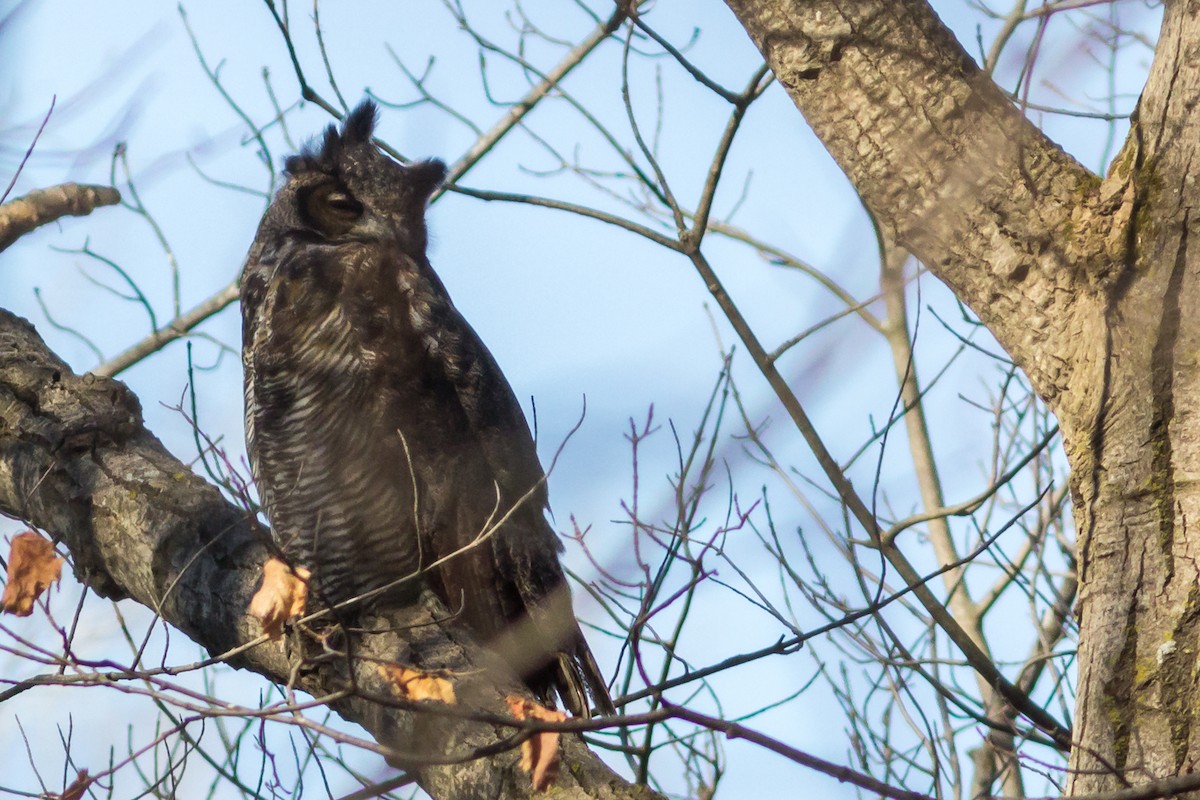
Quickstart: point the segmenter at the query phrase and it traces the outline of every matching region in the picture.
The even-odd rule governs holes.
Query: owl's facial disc
[[[351,230],[363,214],[363,205],[341,186],[333,181],[325,181],[301,188],[298,194],[298,210],[305,223],[327,238],[333,238],[343,235]]]

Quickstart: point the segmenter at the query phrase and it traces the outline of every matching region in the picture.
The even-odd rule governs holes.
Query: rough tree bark
[[[76,576],[103,597],[136,599],[224,661],[304,691],[370,731],[391,763],[412,771],[423,788],[436,798],[532,797],[531,777],[518,769],[520,729],[507,724],[506,694],[530,695],[487,652],[470,641],[431,594],[420,604],[380,620],[364,620],[370,629],[389,631],[332,641],[326,653],[312,653],[313,644],[295,636],[290,643],[263,641],[258,622],[245,613],[269,551],[251,515],[225,500],[219,492],[173,456],[143,427],[139,402],[121,382],[92,375],[77,376],[48,349],[29,323],[0,309],[0,510],[49,532],[69,548]],[[574,735],[565,735],[556,796],[582,798],[651,798],[656,793],[621,780]],[[446,672],[460,697],[457,707],[396,700],[376,667],[380,660]],[[45,208],[28,230],[79,208],[68,202]],[[105,680],[140,682],[137,674],[112,672]],[[94,187],[55,187],[69,194],[91,191]],[[9,204],[0,208],[0,230],[4,230]],[[290,713],[281,708],[275,717],[290,721]],[[113,191],[99,203],[118,201]],[[304,660],[293,650],[305,648]]]
[[[1195,433],[1200,399],[1200,317],[1186,311],[1200,307],[1200,248],[1188,244],[1198,198],[1194,153],[1200,134],[1200,3],[1168,1],[1155,59],[1125,146],[1104,180],[1080,166],[1033,127],[970,58],[924,0],[726,0],[804,116],[882,224],[979,315],[1059,418],[1070,464],[1081,588],[1078,698],[1072,738],[1070,794],[1101,792],[1194,772],[1200,759],[1197,653],[1200,635],[1197,517],[1200,507],[1200,437]]]
[[[111,187],[69,184],[33,191],[4,205],[5,212],[0,217],[0,251],[7,248],[23,235],[44,224],[49,220],[58,219],[64,216],[86,216],[99,206],[116,204],[120,199],[119,193]]]

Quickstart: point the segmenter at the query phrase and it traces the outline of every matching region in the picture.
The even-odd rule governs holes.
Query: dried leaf
[[[61,795],[50,795],[57,800],[80,800],[93,781],[87,770],[80,770],[77,775],[76,779],[67,787],[66,787]]]
[[[31,616],[35,601],[51,584],[60,580],[63,559],[57,556],[52,542],[31,531],[27,531],[15,536],[11,541],[6,584],[0,603],[0,610],[20,616]]]
[[[558,746],[560,733],[554,731],[539,731],[521,744],[521,769],[531,774],[534,791],[546,791],[554,782],[558,773],[560,758]],[[566,713],[546,708],[531,700],[511,695],[505,698],[511,712],[518,720],[533,719],[554,722],[561,722],[567,719]]]
[[[393,664],[378,664],[377,668],[379,672],[391,685],[395,694],[406,699],[415,701],[430,700],[452,705],[457,702],[453,686],[447,679],[425,672]]]
[[[263,565],[263,582],[250,602],[249,613],[260,621],[264,632],[274,639],[281,637],[284,623],[290,618],[303,615],[306,608],[308,581],[311,576],[310,571],[303,567],[292,568],[278,558],[271,558]]]

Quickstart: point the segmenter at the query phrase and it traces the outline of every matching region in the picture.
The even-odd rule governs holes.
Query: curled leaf
[[[531,775],[534,791],[545,791],[554,783],[559,769],[560,757],[558,746],[560,734],[556,731],[540,731],[535,733],[521,744],[521,757],[520,768]],[[529,699],[511,695],[506,698],[510,711],[518,720],[533,719],[554,722],[566,721],[567,717],[563,712],[547,708]]]
[[[31,531],[26,531],[15,536],[11,541],[6,584],[0,602],[0,610],[19,616],[31,616],[35,601],[51,584],[60,581],[63,559],[56,554],[52,542]]]
[[[271,558],[263,565],[263,582],[251,600],[248,613],[259,620],[265,633],[276,640],[281,636],[284,623],[290,618],[303,615],[306,607],[308,584],[311,572],[303,567],[291,567],[277,558]]]
[[[457,703],[453,685],[446,679],[433,674],[393,664],[378,664],[377,668],[379,672],[390,684],[395,695],[406,699],[416,701],[428,700],[437,701],[450,705]]]
[[[81,800],[87,790],[93,781],[87,770],[80,770],[75,779],[68,787],[66,787],[61,795],[50,795],[57,800]]]

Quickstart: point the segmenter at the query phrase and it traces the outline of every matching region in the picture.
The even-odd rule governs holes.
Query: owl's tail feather
[[[606,683],[592,654],[581,634],[578,632],[571,652],[557,652],[557,669],[554,678],[555,687],[564,704],[573,715],[587,719],[593,715],[593,710],[600,715],[614,715],[616,711],[609,694]]]
[[[608,693],[606,682],[582,634],[572,608],[570,592],[560,573],[558,585],[537,593],[527,592],[524,599],[532,595],[537,599],[526,600],[524,618],[510,623],[505,631],[490,642],[489,647],[504,659],[512,669],[522,676],[527,686],[545,703],[552,703],[556,693],[563,704],[575,717],[591,718],[593,707],[599,714],[610,715],[617,713]]]

